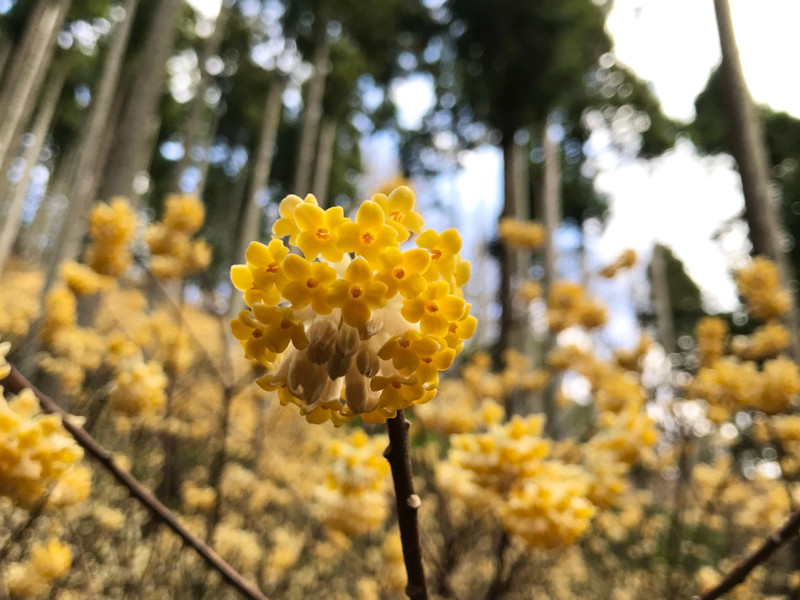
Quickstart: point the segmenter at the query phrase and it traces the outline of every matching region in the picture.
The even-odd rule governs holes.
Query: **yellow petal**
[[[455,228],[450,228],[441,233],[439,240],[439,248],[444,252],[450,255],[455,255],[461,250],[462,244],[461,236]]]
[[[302,199],[295,195],[288,195],[280,202],[279,207],[279,212],[280,216],[287,219],[291,218],[297,206],[303,202]]]
[[[303,231],[313,231],[326,226],[324,211],[319,207],[312,204],[305,203],[297,207],[294,214],[298,227]]]
[[[377,228],[383,226],[385,221],[385,216],[383,211],[377,203],[370,201],[365,201],[358,210],[356,217],[356,222],[360,228],[368,229]]]
[[[252,263],[258,265],[268,265],[273,259],[268,247],[264,244],[253,240],[249,245],[246,251],[245,256],[248,263]]]
[[[430,264],[431,260],[429,252],[422,248],[417,248],[406,251],[403,255],[403,266],[408,272],[420,274],[425,272]]]
[[[424,308],[425,302],[421,299],[415,298],[413,299],[404,299],[401,311],[402,316],[408,321],[412,323],[419,322],[424,312]]]
[[[413,209],[415,201],[415,197],[413,192],[408,186],[400,186],[390,193],[389,197],[390,205],[392,210],[398,210],[403,213],[407,213]]]
[[[439,299],[438,302],[439,309],[443,317],[449,321],[456,321],[462,318],[464,313],[465,305],[464,299],[454,295],[448,295]]]
[[[287,278],[297,281],[306,281],[311,275],[311,266],[309,262],[303,258],[295,254],[290,254],[284,261],[282,269]]]
[[[371,316],[371,311],[365,302],[351,300],[346,302],[342,307],[342,316],[345,323],[353,327],[358,328],[365,327]]]
[[[349,264],[345,272],[345,277],[349,282],[358,283],[363,283],[370,280],[372,276],[372,269],[368,261],[364,258],[358,257]]]
[[[238,290],[243,291],[249,290],[253,284],[253,280],[249,268],[245,265],[235,265],[231,267],[231,281]]]

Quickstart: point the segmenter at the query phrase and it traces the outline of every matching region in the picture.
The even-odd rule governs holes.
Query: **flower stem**
[[[396,417],[387,421],[389,444],[383,455],[390,463],[394,485],[399,526],[404,559],[408,580],[408,584],[405,591],[408,598],[412,600],[428,600],[428,595],[424,572],[417,512],[420,505],[419,497],[414,493],[408,435],[409,424],[406,420],[403,411],[399,410]]]

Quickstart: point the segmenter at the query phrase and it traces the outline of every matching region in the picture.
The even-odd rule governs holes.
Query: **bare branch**
[[[408,424],[402,410],[398,410],[396,417],[387,420],[389,439],[389,445],[383,455],[390,463],[394,485],[399,526],[404,559],[408,578],[408,584],[405,591],[410,600],[428,600],[428,595],[422,560],[422,553],[417,513],[420,503],[419,497],[415,493],[413,484],[408,436]]]
[[[695,596],[693,600],[714,600],[731,590],[744,581],[751,571],[764,562],[777,550],[785,544],[800,531],[800,512],[795,512],[783,526],[768,537],[757,550],[731,570],[728,574],[718,585],[702,594]]]

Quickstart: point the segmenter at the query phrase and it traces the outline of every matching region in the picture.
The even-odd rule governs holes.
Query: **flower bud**
[[[330,320],[326,319],[316,319],[307,330],[307,334],[309,339],[309,345],[307,349],[308,357],[313,363],[322,364],[328,361],[333,353],[333,349],[336,338],[336,328]]]
[[[359,346],[359,334],[357,330],[349,325],[343,324],[340,329],[338,337],[335,344],[338,355],[339,354],[346,357],[352,356],[357,350]]]
[[[374,377],[380,371],[380,361],[377,355],[373,351],[363,346],[356,355],[356,365],[358,372],[368,378]]]

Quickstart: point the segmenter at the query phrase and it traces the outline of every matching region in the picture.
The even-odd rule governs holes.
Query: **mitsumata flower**
[[[358,415],[369,423],[381,423],[406,407],[430,401],[436,394],[440,371],[449,368],[478,323],[463,298],[461,288],[469,278],[470,264],[460,258],[461,238],[454,228],[440,234],[431,229],[423,231],[423,219],[414,209],[414,194],[408,187],[399,187],[388,195],[378,194],[361,204],[353,220],[345,217],[341,206],[322,210],[314,197],[287,196],[280,204],[280,217],[273,227],[273,239],[267,244],[252,242],[246,253],[246,264],[233,266],[230,277],[249,307],[231,322],[232,332],[244,348],[245,356],[266,366],[268,373],[256,380],[263,389],[276,390],[282,404],[296,404],[309,422],[343,424]],[[415,243],[416,247],[406,248],[404,242]]]

